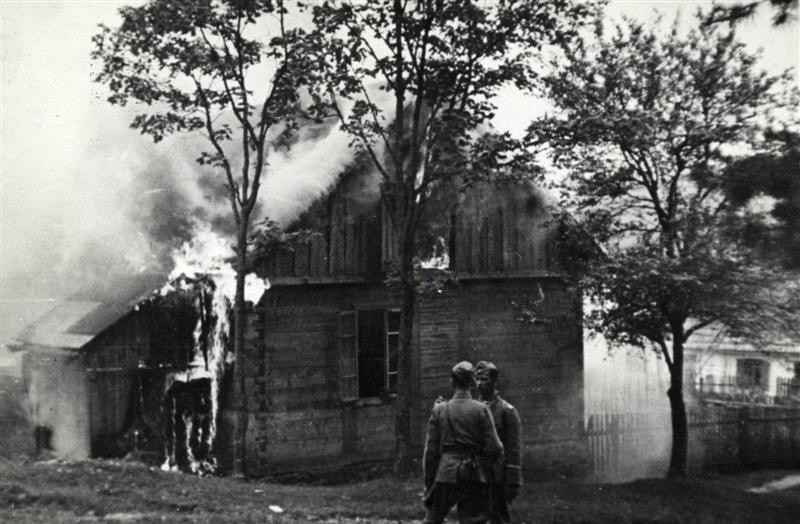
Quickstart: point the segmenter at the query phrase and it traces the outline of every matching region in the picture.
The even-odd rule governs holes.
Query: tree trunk
[[[234,367],[234,389],[236,398],[233,403],[235,414],[235,423],[233,439],[233,475],[238,476],[246,476],[248,418],[249,414],[246,385],[245,356],[245,334],[247,323],[247,312],[244,294],[246,271],[246,254],[249,220],[243,216],[237,237],[236,272],[236,286],[234,302],[234,335],[233,339]]]
[[[686,406],[684,401],[683,388],[684,346],[682,328],[679,333],[674,333],[673,344],[673,361],[670,370],[670,387],[667,393],[670,401],[672,430],[672,447],[667,477],[672,478],[685,476],[687,468],[688,444],[688,428]]]
[[[413,474],[413,458],[411,453],[413,448],[412,427],[411,417],[413,412],[412,406],[414,397],[413,378],[413,330],[416,294],[416,284],[414,278],[413,255],[413,241],[403,238],[400,250],[400,281],[402,297],[400,329],[398,355],[398,385],[395,426],[396,448],[396,455],[395,472],[403,477]]]

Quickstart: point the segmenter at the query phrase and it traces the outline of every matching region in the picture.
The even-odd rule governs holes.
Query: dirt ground
[[[15,463],[2,459],[0,463],[0,522],[247,522],[273,523],[326,522],[418,522],[422,515],[420,484],[418,480],[401,481],[388,477],[334,485],[292,484],[194,476],[166,472],[136,463],[106,461]],[[758,523],[800,522],[800,471],[758,471],[676,481],[657,479],[640,480],[624,484],[528,483],[513,508],[517,522],[536,523]]]

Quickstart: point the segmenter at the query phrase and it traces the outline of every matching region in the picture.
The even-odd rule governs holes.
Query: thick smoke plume
[[[12,310],[4,306],[3,337],[5,341],[55,302],[81,290],[100,289],[113,293],[114,287],[133,273],[146,272],[168,275],[173,268],[173,252],[194,236],[200,224],[222,236],[231,236],[232,218],[222,174],[197,164],[194,160],[206,145],[199,137],[171,137],[156,145],[127,128],[121,114],[118,122],[106,122],[88,135],[105,139],[92,141],[80,154],[79,168],[73,170],[44,210],[31,205],[34,216],[26,217],[18,235],[4,242],[3,296],[6,301],[19,305]],[[302,129],[295,144],[288,150],[270,151],[256,221],[267,218],[284,226],[295,219],[314,199],[327,192],[353,157],[353,150],[348,147],[349,137],[331,122]],[[66,173],[52,173],[52,180],[63,179]]]

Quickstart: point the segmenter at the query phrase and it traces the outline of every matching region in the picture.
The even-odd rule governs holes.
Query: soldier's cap
[[[475,372],[476,376],[486,375],[492,378],[497,378],[499,374],[497,367],[493,363],[485,361],[479,361],[475,367]]]
[[[453,378],[457,379],[462,383],[471,381],[474,379],[475,371],[473,366],[470,362],[466,361],[461,361],[455,365],[452,369],[452,374]]]

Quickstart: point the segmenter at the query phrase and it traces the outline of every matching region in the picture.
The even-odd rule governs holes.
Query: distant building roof
[[[27,344],[54,348],[80,349],[103,331],[128,313],[139,302],[148,296],[166,282],[163,274],[147,273],[131,276],[121,284],[106,286],[100,289],[87,289],[59,302],[39,319],[22,330],[10,345],[15,349],[23,349]]]
[[[775,340],[763,345],[755,345],[748,341],[727,335],[724,330],[718,326],[708,326],[699,330],[690,337],[686,345],[687,351],[707,351],[748,353],[761,352],[784,353],[797,353],[800,357],[800,344],[787,340]]]

